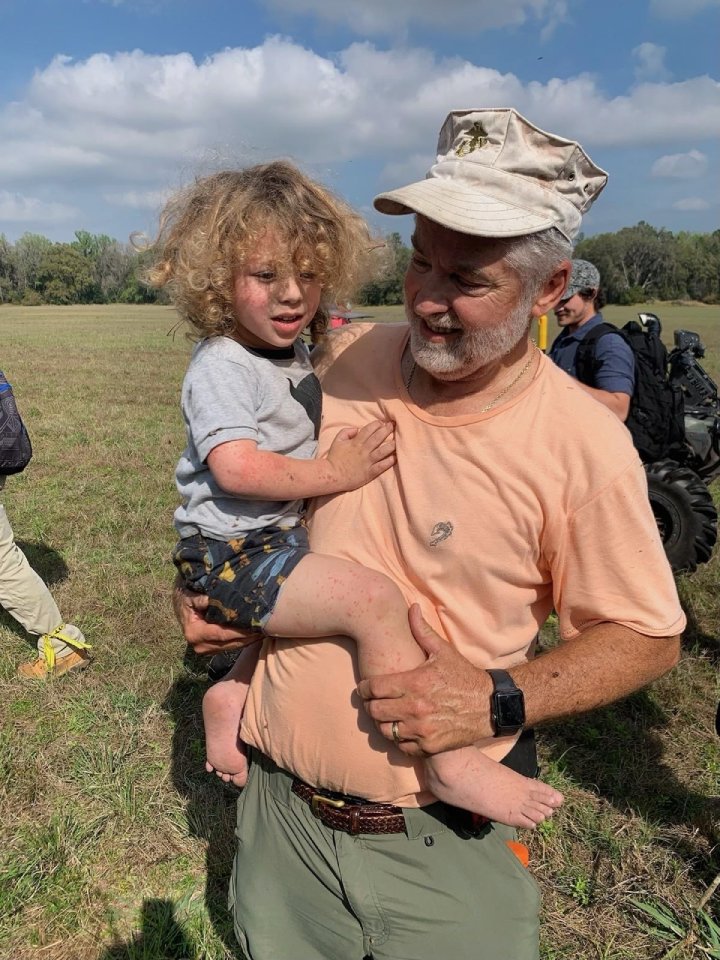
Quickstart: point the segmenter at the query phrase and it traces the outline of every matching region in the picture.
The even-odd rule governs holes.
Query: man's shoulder
[[[542,412],[553,425],[546,435],[558,438],[573,438],[573,442],[579,446],[598,447],[600,433],[604,441],[610,442],[615,450],[631,449],[632,444],[627,430],[617,416],[582,388],[577,379],[567,374],[548,359],[542,383]]]
[[[576,507],[589,500],[638,459],[629,431],[613,412],[593,397],[572,377],[548,360],[542,379],[538,383],[538,394],[534,399],[533,433],[541,439],[546,470],[563,483],[572,477],[570,502]]]
[[[403,322],[398,324],[368,323],[353,323],[336,329],[328,334],[321,345],[313,351],[312,358],[315,371],[321,379],[333,368],[363,362],[371,362],[372,357],[385,356],[403,341],[407,331],[407,324]]]

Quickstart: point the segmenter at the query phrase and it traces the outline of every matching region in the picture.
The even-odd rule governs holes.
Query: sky
[[[80,229],[126,241],[135,230],[152,236],[164,199],[195,176],[281,157],[290,158],[363,211],[377,231],[409,233],[409,218],[386,218],[371,209],[374,194],[422,178],[434,160],[438,130],[451,109],[513,106],[539,127],[578,142],[610,176],[608,186],[583,221],[585,235],[611,231],[643,221],[672,230],[714,231],[720,224],[720,0],[416,0],[0,0],[0,231],[13,241],[28,231],[66,242]]]

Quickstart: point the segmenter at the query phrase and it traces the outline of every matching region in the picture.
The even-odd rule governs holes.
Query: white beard
[[[447,343],[430,343],[419,333],[420,321],[407,311],[410,328],[410,345],[412,356],[417,365],[430,374],[449,379],[456,379],[498,360],[508,354],[527,334],[531,320],[533,298],[527,297],[521,300],[503,323],[470,332],[461,332]],[[449,313],[441,317],[433,317],[433,328],[454,328],[458,325],[453,314]]]

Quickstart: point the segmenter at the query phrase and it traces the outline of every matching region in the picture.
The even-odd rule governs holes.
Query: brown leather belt
[[[404,833],[406,829],[402,808],[388,804],[363,803],[357,798],[348,797],[343,799],[342,795],[328,796],[318,792],[311,786],[294,777],[291,788],[292,792],[309,805],[314,815],[328,827],[354,835],[361,834],[391,834]]]

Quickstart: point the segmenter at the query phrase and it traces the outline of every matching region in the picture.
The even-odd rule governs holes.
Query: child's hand
[[[338,478],[339,490],[346,491],[357,489],[384,472],[395,463],[394,423],[375,420],[361,428],[346,428],[337,434],[326,456]]]

